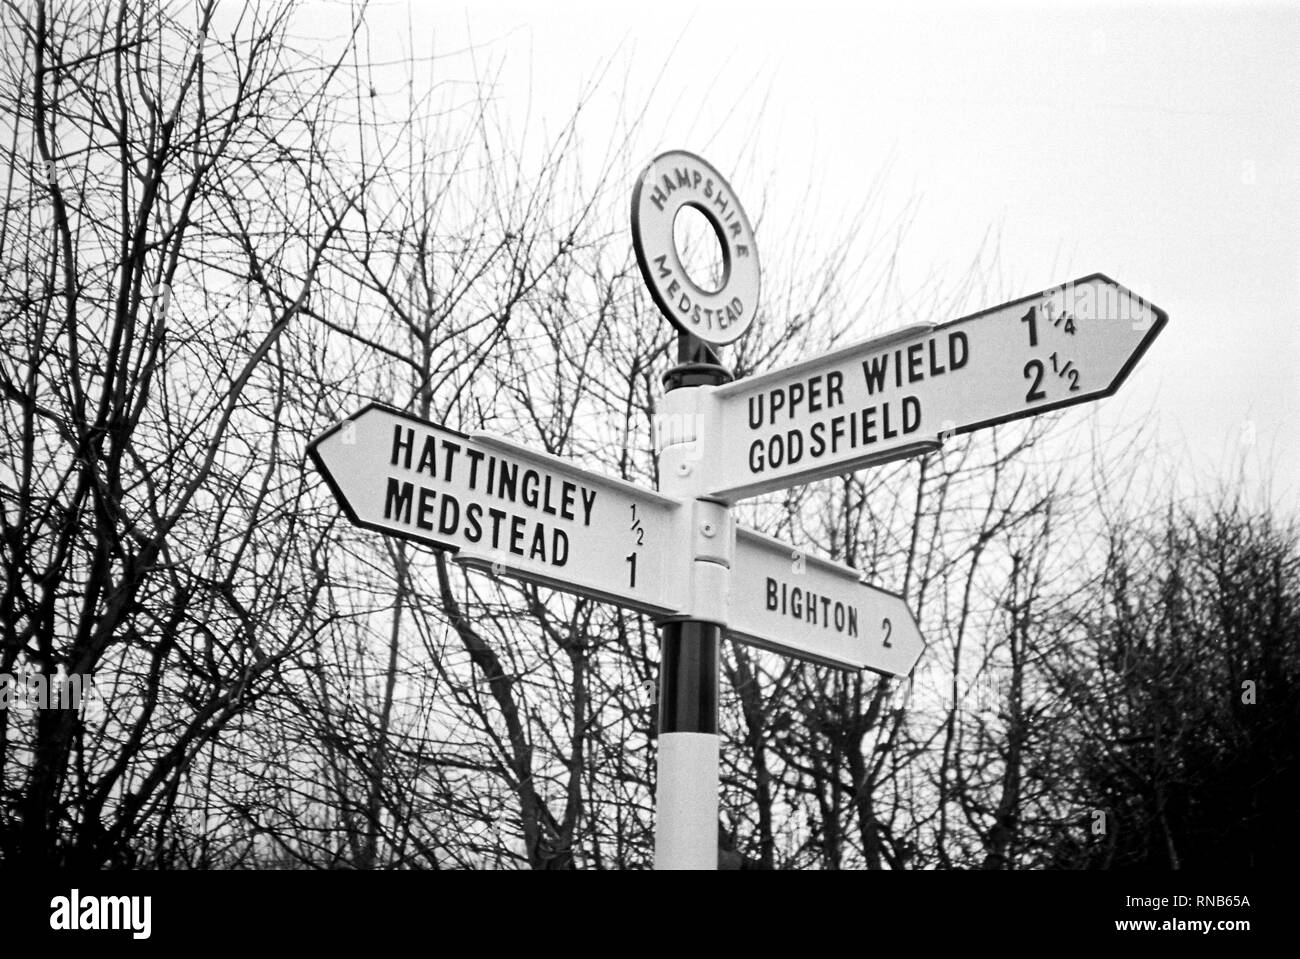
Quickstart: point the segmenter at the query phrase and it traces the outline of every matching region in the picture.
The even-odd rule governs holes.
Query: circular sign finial
[[[760,268],[752,226],[729,184],[709,163],[691,153],[678,150],[660,154],[642,172],[633,191],[631,219],[634,248],[638,264],[656,305],[676,327],[712,345],[725,345],[738,339],[751,325],[757,310],[760,287]],[[719,289],[710,293],[694,283],[682,265],[675,243],[674,226],[678,212],[687,205],[696,209],[709,220],[723,251],[723,279]]]

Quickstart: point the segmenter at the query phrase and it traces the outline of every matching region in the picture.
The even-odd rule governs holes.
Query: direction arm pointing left
[[[565,460],[489,434],[468,435],[378,404],[371,404],[309,444],[308,453],[347,516],[355,525],[428,544],[455,553],[458,561],[657,615],[675,612],[673,571],[669,562],[680,503],[666,496],[577,466]]]

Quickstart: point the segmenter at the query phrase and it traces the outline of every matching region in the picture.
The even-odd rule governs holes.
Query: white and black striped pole
[[[695,619],[668,621],[660,626],[660,654],[655,869],[717,869],[719,781],[719,655],[723,624]],[[679,363],[663,377],[667,393],[724,384],[733,378],[704,342],[683,332],[678,341]],[[693,495],[697,480],[690,469],[692,458],[668,455],[661,466],[660,490]],[[696,504],[697,535],[721,539],[729,534],[728,524],[715,514],[730,515],[726,504],[703,501]],[[699,444],[694,431],[678,431],[676,438],[686,445]],[[705,563],[704,571],[720,564],[696,557],[692,564]],[[679,393],[672,405],[680,405],[683,398]]]
[[[661,628],[660,659],[660,690],[656,803],[655,869],[717,869],[718,848],[719,764],[718,707],[718,659],[722,628],[716,624],[690,620],[666,623]]]
[[[709,450],[715,450],[719,439],[709,390],[731,381],[732,373],[721,365],[711,347],[733,343],[754,323],[760,290],[760,270],[752,226],[726,179],[706,161],[688,151],[674,150],[658,155],[639,176],[633,191],[631,215],[632,239],[638,265],[655,305],[679,331],[677,364],[663,377],[666,390],[658,418],[659,490],[690,505],[687,566],[673,572],[686,577],[689,597],[683,616],[661,623],[661,645],[655,864],[657,869],[717,869],[718,850],[719,736],[719,648],[727,614],[734,532],[729,504],[706,495]],[[692,280],[678,254],[675,235],[676,216],[689,206],[707,219],[722,250],[722,277],[716,289],[706,290]]]

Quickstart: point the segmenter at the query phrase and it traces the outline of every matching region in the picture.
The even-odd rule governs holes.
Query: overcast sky
[[[1300,5],[887,5],[679,3],[657,0],[639,3],[493,3],[372,6],[369,40],[372,56],[453,51],[473,40],[504,64],[498,91],[507,114],[558,124],[570,114],[579,91],[608,67],[607,82],[586,121],[587,141],[599,160],[606,145],[590,135],[607,109],[612,124],[625,86],[629,103],[650,100],[644,161],[665,148],[692,149],[726,172],[742,162],[778,175],[766,183],[768,210],[794,209],[811,180],[821,191],[814,210],[830,236],[842,215],[885,170],[885,207],[898,211],[919,199],[919,213],[900,253],[907,277],[965,270],[991,229],[999,232],[999,281],[1009,295],[1025,294],[1101,270],[1168,311],[1171,323],[1119,395],[1067,416],[1096,416],[1103,432],[1151,413],[1162,447],[1187,449],[1188,474],[1207,481],[1241,460],[1274,477],[1275,497],[1294,507],[1300,474],[1300,376],[1300,9]],[[731,176],[742,202],[757,189]],[[790,196],[779,196],[787,172]]]

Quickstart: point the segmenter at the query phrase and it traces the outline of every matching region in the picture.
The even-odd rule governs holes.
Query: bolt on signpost
[[[682,150],[657,156],[636,181],[632,201],[632,232],[637,261],[656,305],[679,330],[678,363],[664,376],[665,392],[655,426],[661,489],[650,491],[490,433],[463,433],[372,402],[310,443],[308,454],[352,523],[450,552],[457,561],[625,607],[655,617],[661,630],[656,869],[717,868],[719,647],[724,631],[734,640],[830,666],[905,677],[915,667],[926,645],[904,598],[864,583],[859,572],[734,524],[730,506],[739,499],[938,449],[945,437],[1112,394],[1167,322],[1167,314],[1100,273],[947,323],[916,325],[748,380],[735,381],[714,351],[740,337],[754,322],[759,299],[759,262],[752,227],[728,182],[708,163]],[[677,213],[686,205],[702,212],[723,249],[723,282],[714,292],[701,289],[683,269],[672,234]]]

